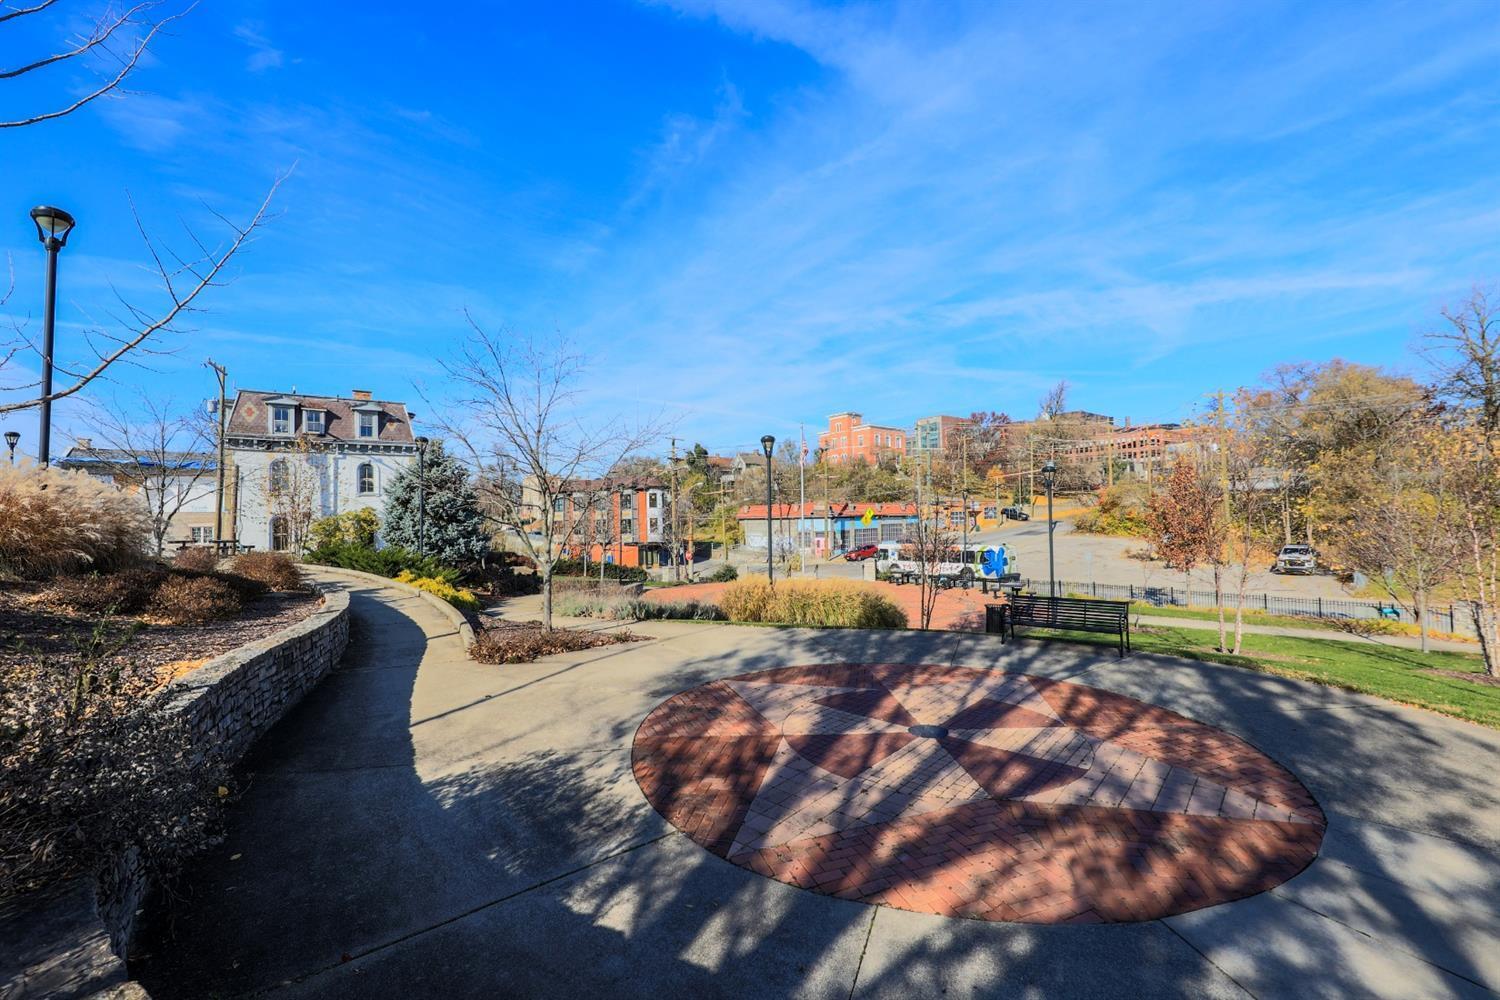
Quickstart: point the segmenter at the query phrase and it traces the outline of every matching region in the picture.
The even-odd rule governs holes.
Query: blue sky
[[[487,325],[571,339],[595,362],[585,402],[592,412],[666,412],[683,437],[726,451],[850,408],[898,425],[930,413],[998,409],[1026,418],[1049,383],[1068,379],[1074,405],[1139,420],[1184,418],[1213,390],[1245,384],[1274,363],[1340,357],[1413,369],[1409,345],[1468,286],[1500,277],[1500,176],[1493,153],[1500,102],[1500,21],[1494,4],[810,4],[778,1],[431,5],[417,18],[408,4],[336,5],[244,0],[203,5],[157,45],[127,94],[52,125],[0,133],[0,252],[11,254],[17,286],[6,311],[36,323],[43,260],[25,212],[38,201],[62,204],[81,219],[63,260],[60,359],[79,356],[83,328],[107,325],[113,288],[139,304],[154,301],[126,194],[155,234],[175,240],[183,222],[212,235],[206,207],[243,217],[278,173],[297,165],[277,198],[278,217],[162,355],[120,370],[94,401],[144,388],[186,400],[211,395],[205,355],[227,363],[238,386],[334,393],[369,387],[382,397],[444,396],[439,362],[465,334],[464,309]],[[61,430],[85,434],[88,400],[59,407]],[[65,68],[45,84],[71,93],[91,77]],[[0,93],[4,113],[42,94],[15,87]],[[34,441],[34,415],[6,421]]]

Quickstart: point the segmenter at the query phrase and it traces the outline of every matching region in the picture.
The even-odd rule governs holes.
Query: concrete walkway
[[[1123,661],[1064,643],[1001,644],[982,634],[790,630],[665,621],[630,626],[652,640],[504,668],[469,663],[445,620],[425,602],[395,587],[352,585],[356,630],[346,661],[263,742],[231,817],[228,841],[187,872],[165,937],[133,969],[158,1000],[205,996],[348,997],[789,997],[1036,996],[1479,997],[1500,985],[1500,790],[1493,778],[1500,733],[1341,691],[1209,664],[1138,655]],[[711,679],[789,663],[939,662],[1016,671],[1106,688],[1161,705],[1242,736],[1299,775],[1329,816],[1321,857],[1292,881],[1251,899],[1145,923],[1072,928],[955,920],[833,899],[761,877],[710,855],[661,819],[646,802],[629,769],[635,727],[664,698]]]

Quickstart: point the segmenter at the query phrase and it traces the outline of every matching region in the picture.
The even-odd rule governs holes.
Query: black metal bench
[[[1016,627],[1039,627],[1110,634],[1119,636],[1119,654],[1122,658],[1130,648],[1129,627],[1129,602],[1056,597],[1025,594],[1014,594],[1005,605],[986,605],[986,631],[1004,634],[1007,630],[1013,639]]]

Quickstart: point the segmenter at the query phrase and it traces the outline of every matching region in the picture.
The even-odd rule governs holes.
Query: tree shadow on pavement
[[[343,664],[268,736],[245,768],[250,787],[232,810],[228,840],[185,872],[158,934],[131,969],[158,1000],[223,996],[768,996],[1062,995],[1202,996],[1284,992],[1297,976],[1328,996],[1369,993],[1357,931],[1334,929],[1339,918],[1399,940],[1432,970],[1439,991],[1500,978],[1477,955],[1473,930],[1494,919],[1500,801],[1487,773],[1500,746],[1493,733],[1266,675],[1162,657],[1127,658],[1055,642],[1002,645],[983,635],[705,627],[694,641],[714,647],[696,655],[675,638],[505,669],[445,657],[435,639],[420,670],[420,606],[392,600],[392,590],[356,588],[353,593],[360,629]],[[1119,691],[1240,735],[1296,773],[1330,815],[1326,859],[1265,896],[1165,920],[1094,927],[1039,926],[949,919],[837,899],[755,875],[704,850],[662,820],[635,785],[630,751],[639,721],[661,700],[706,681],[774,667],[834,662],[964,665],[1031,674]],[[1320,918],[1316,907],[1336,907],[1338,890],[1359,904]],[[1255,942],[1248,960],[1223,942]]]

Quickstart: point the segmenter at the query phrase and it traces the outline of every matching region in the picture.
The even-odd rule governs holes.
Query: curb
[[[390,578],[364,572],[336,567],[305,563],[301,566],[308,571],[327,571],[331,573],[345,575],[359,580],[402,588],[422,598],[442,613],[454,627],[463,644],[466,658],[469,650],[476,638],[473,628],[464,614],[452,605],[433,594],[409,584]]]

